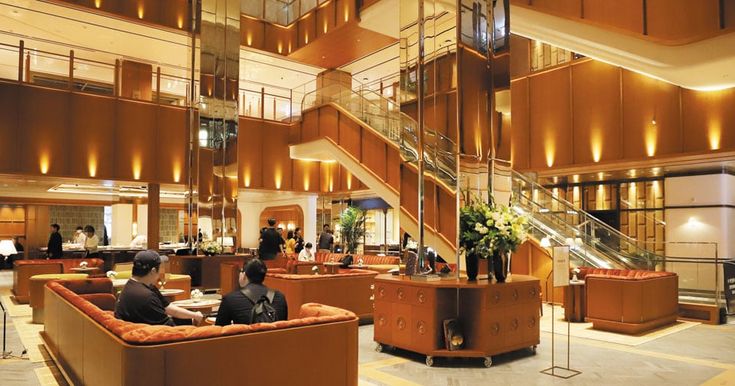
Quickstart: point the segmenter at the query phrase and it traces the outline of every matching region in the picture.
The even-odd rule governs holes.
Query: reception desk
[[[427,355],[426,362],[431,367],[434,357],[483,357],[488,368],[492,363],[492,355],[528,348],[535,350],[540,341],[540,283],[537,278],[521,275],[512,275],[506,283],[493,284],[484,279],[469,283],[466,278],[436,281],[415,281],[404,275],[397,276],[384,274],[376,276],[374,287],[375,310],[374,317],[374,337],[380,351],[387,345]],[[445,346],[443,320],[457,319],[463,330],[464,343],[461,349],[451,351]]]

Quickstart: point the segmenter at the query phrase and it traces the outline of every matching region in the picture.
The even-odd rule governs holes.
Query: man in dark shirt
[[[239,280],[240,284],[243,288],[240,290],[236,290],[224,296],[218,312],[215,324],[221,326],[232,324],[249,324],[254,303],[247,298],[243,292],[246,289],[250,291],[255,299],[259,299],[268,292],[268,288],[262,284],[265,278],[267,272],[267,268],[264,262],[259,259],[253,259],[247,263],[240,274]],[[276,290],[273,299],[272,306],[276,311],[277,320],[287,320],[288,314],[287,303],[285,297],[281,292]]]
[[[50,231],[51,231],[49,239],[47,246],[47,254],[49,258],[54,259],[63,258],[63,251],[62,246],[63,242],[62,237],[60,233],[60,226],[55,223],[50,225]]]
[[[334,241],[334,237],[331,232],[329,224],[324,224],[322,233],[320,235],[318,241],[318,252],[331,252]]]
[[[276,223],[276,219],[270,218],[268,222],[269,227],[264,230],[261,234],[261,241],[259,250],[260,252],[260,258],[264,260],[274,260],[277,254],[283,252],[285,241],[274,227]]]
[[[199,325],[203,318],[202,312],[193,312],[174,305],[164,298],[155,286],[161,275],[161,263],[163,259],[153,250],[137,252],[133,262],[132,276],[125,285],[118,299],[115,309],[115,317],[129,322],[156,325],[174,325],[173,317],[179,319],[191,319],[194,325]]]

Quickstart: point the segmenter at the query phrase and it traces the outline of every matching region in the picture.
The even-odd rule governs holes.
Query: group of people
[[[314,261],[313,243],[305,241],[301,233],[300,227],[288,231],[285,239],[283,236],[283,228],[276,228],[276,218],[270,218],[267,220],[268,226],[260,230],[259,246],[258,251],[260,258],[264,260],[272,260],[280,253],[285,253],[289,254],[296,253],[299,261]],[[319,252],[331,252],[334,246],[334,237],[329,224],[325,224],[322,231],[319,236],[317,245]]]
[[[72,239],[72,243],[82,245],[88,257],[96,257],[98,253],[98,248],[100,243],[100,239],[95,233],[95,227],[88,225],[83,228],[79,225],[76,229]],[[55,223],[50,225],[50,234],[47,246],[47,256],[52,259],[58,259],[63,257],[63,239],[60,233],[60,225]],[[104,239],[107,240],[106,231],[105,233]]]
[[[191,311],[173,304],[164,297],[156,286],[164,272],[162,264],[167,258],[152,250],[137,252],[134,259],[131,277],[122,289],[115,308],[115,317],[130,322],[156,325],[201,324],[204,317],[202,313]],[[288,315],[287,303],[284,295],[279,291],[270,289],[263,284],[268,268],[261,259],[253,259],[246,264],[239,275],[239,283],[241,288],[223,296],[217,315],[215,323],[218,327],[233,324],[250,324],[262,322],[273,322],[287,319]]]

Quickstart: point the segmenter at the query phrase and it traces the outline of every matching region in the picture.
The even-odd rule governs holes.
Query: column
[[[324,103],[329,99],[339,95],[344,91],[348,91],[352,89],[352,76],[350,73],[343,71],[334,69],[330,69],[319,73],[316,78],[316,92],[317,102]]]
[[[148,186],[147,222],[147,245],[148,249],[158,250],[159,246],[160,222],[160,185],[156,183],[149,183]]]
[[[133,221],[133,204],[126,203],[112,204],[112,228],[110,231],[112,236],[111,245],[129,245],[133,237],[132,235]]]

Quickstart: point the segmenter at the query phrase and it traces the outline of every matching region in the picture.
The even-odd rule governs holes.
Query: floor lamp
[[[6,359],[11,356],[11,352],[6,350],[7,324],[7,311],[1,300],[0,302],[0,308],[2,308],[3,318],[3,327],[2,350],[2,359]],[[8,258],[8,256],[17,254],[14,242],[11,240],[2,240],[0,243],[0,254],[4,257],[3,261]]]

